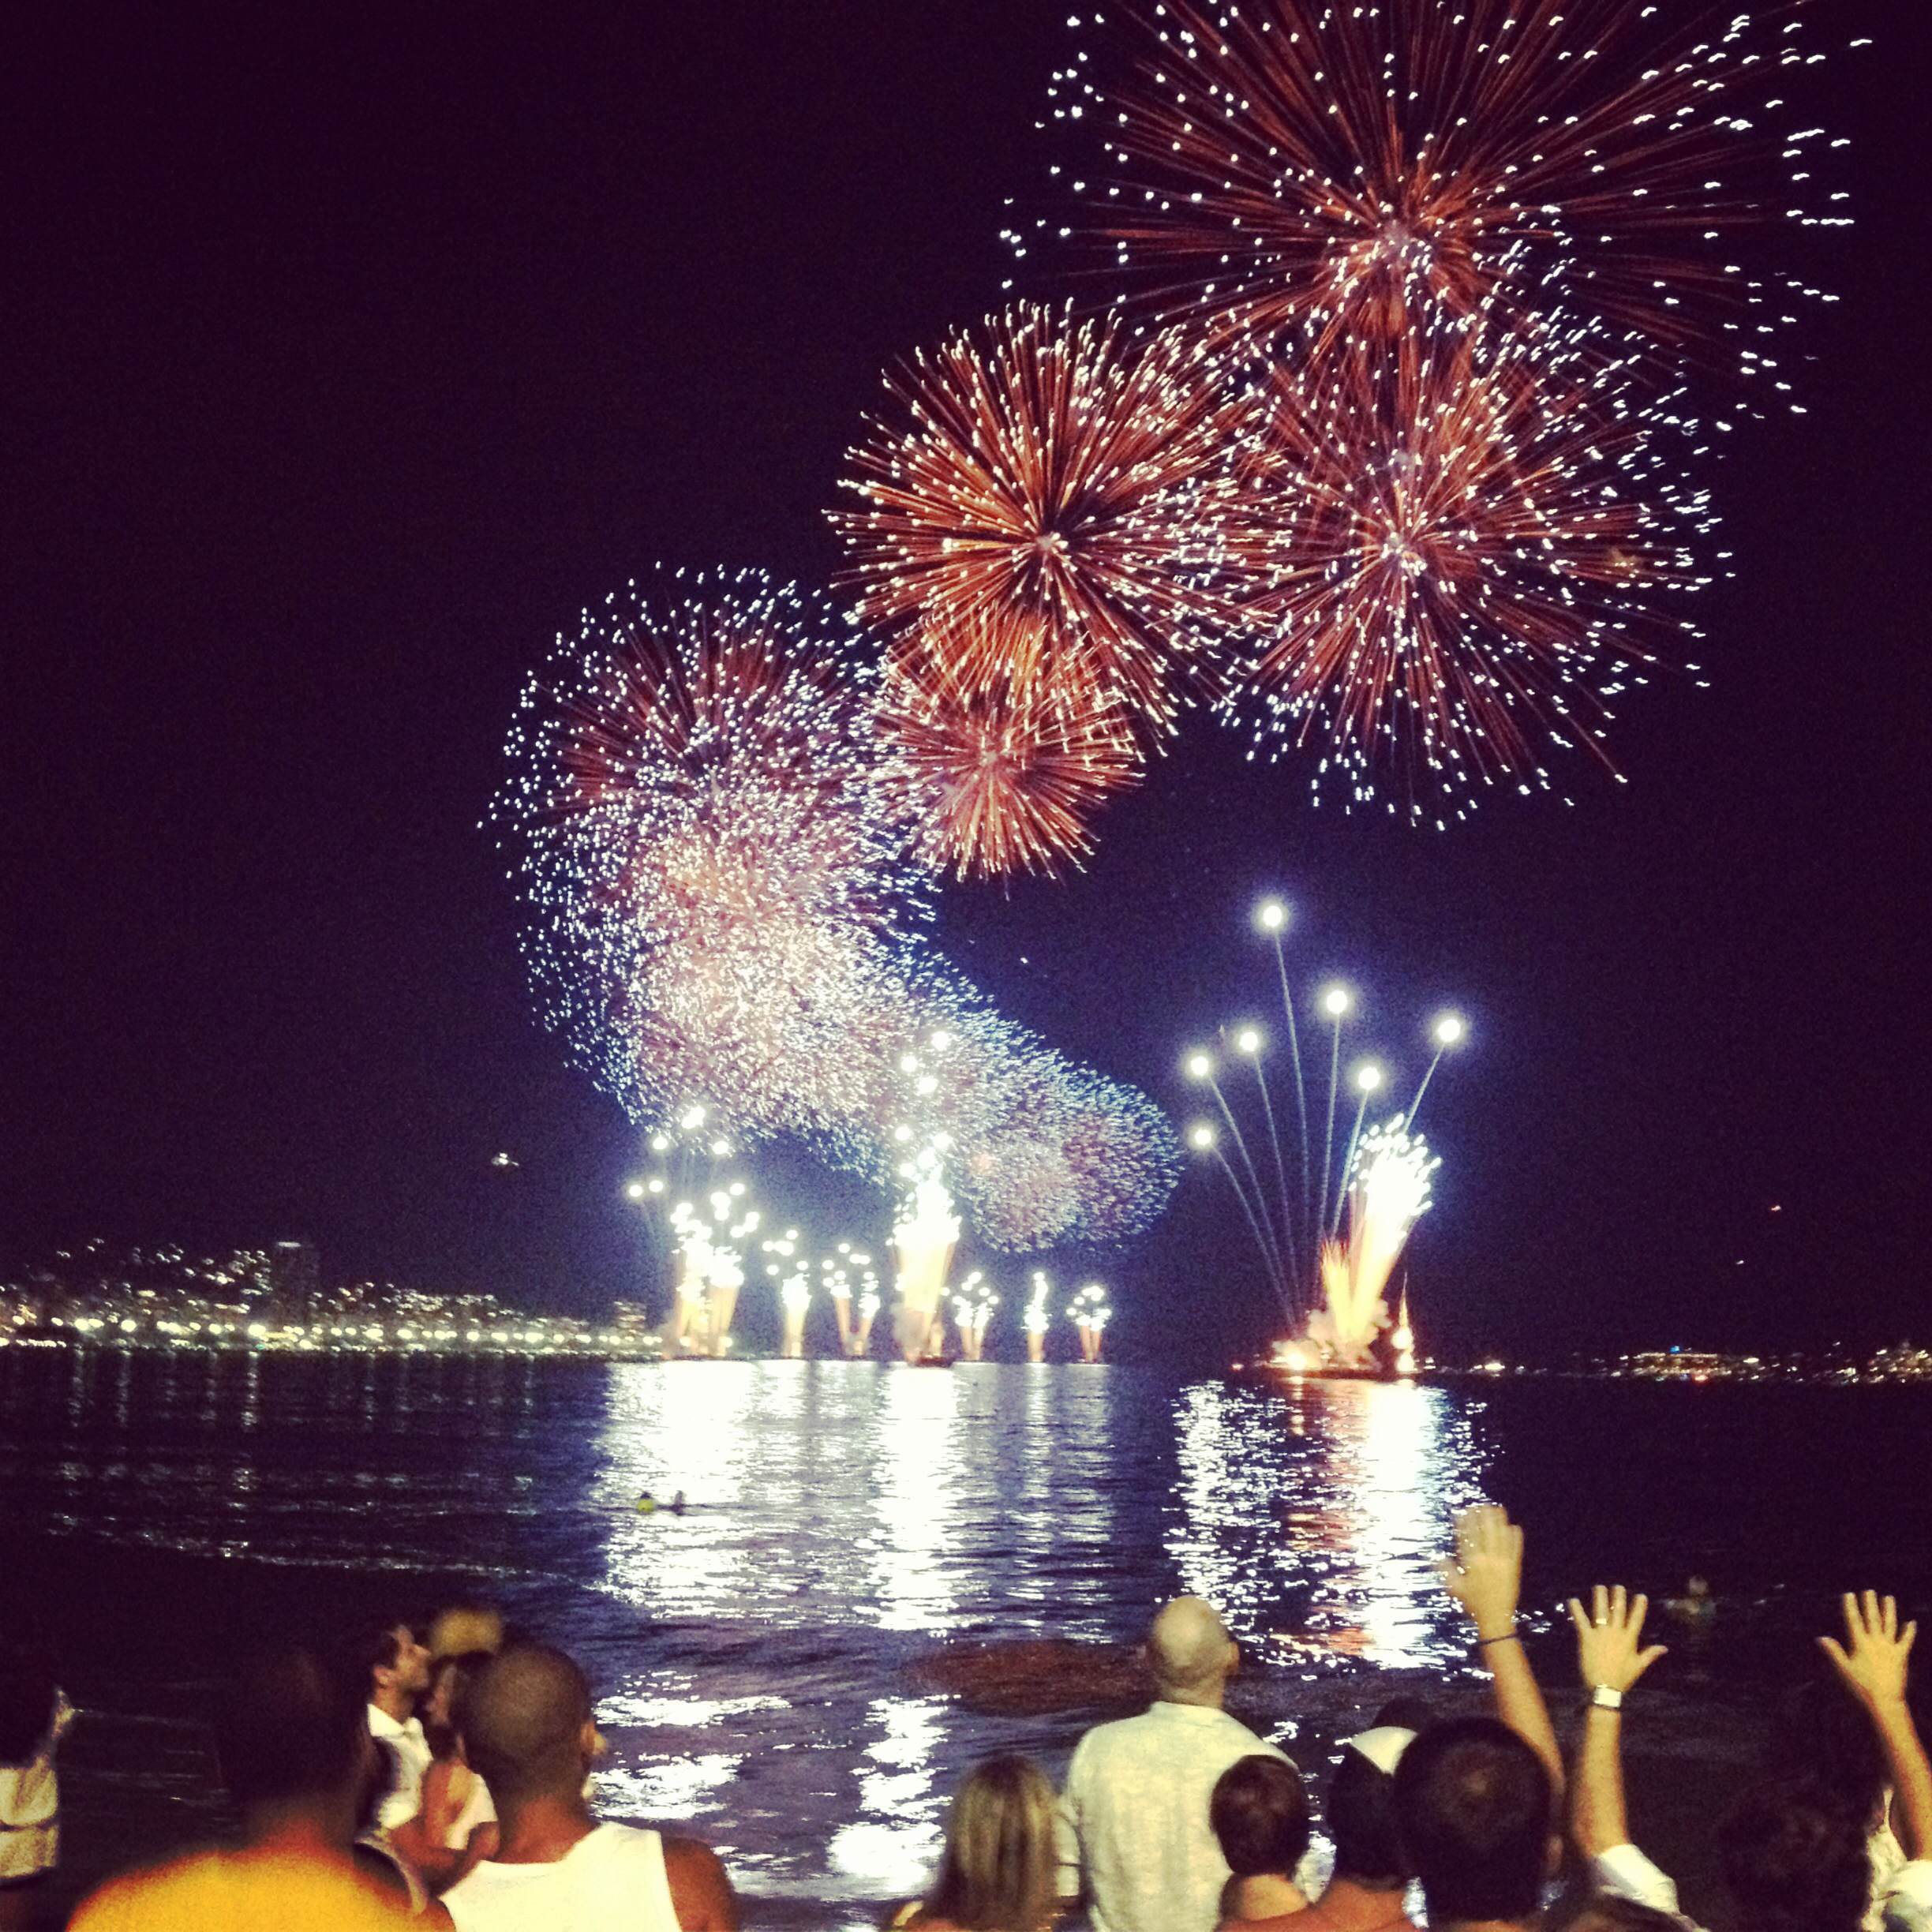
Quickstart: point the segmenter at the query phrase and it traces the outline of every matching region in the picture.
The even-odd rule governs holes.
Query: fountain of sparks
[[[1440,1164],[1415,1129],[1416,1117],[1444,1055],[1466,1040],[1466,1024],[1455,1013],[1441,1014],[1429,1028],[1432,1053],[1407,1108],[1370,1125],[1368,1110],[1389,1084],[1380,1063],[1363,1059],[1343,1071],[1342,1028],[1359,1007],[1353,990],[1337,982],[1321,988],[1307,1006],[1291,983],[1283,943],[1288,908],[1273,898],[1258,907],[1256,923],[1273,945],[1283,1022],[1279,1049],[1259,1024],[1222,1028],[1219,1052],[1196,1047],[1184,1057],[1184,1073],[1211,1094],[1218,1118],[1200,1118],[1187,1131],[1189,1148],[1217,1163],[1233,1191],[1294,1339],[1283,1346],[1286,1363],[1358,1371],[1373,1365],[1391,1320],[1385,1292],[1415,1222],[1429,1205],[1431,1178]],[[1413,1367],[1413,1341],[1405,1304],[1401,1325],[1408,1341],[1390,1345]],[[1314,1054],[1304,1055],[1302,1015],[1316,1017]]]
[[[695,1103],[679,1111],[672,1123],[653,1131],[648,1144],[661,1165],[648,1178],[629,1182],[624,1192],[658,1219],[672,1252],[672,1300],[662,1333],[666,1357],[724,1355],[728,1350],[738,1296],[745,1280],[744,1253],[762,1220],[744,1181],[729,1171],[735,1150],[728,1139],[710,1132],[706,1108]]]
[[[991,1291],[980,1270],[973,1270],[964,1278],[953,1301],[954,1318],[960,1337],[961,1356],[968,1361],[983,1361],[986,1336],[994,1313],[999,1304],[999,1297]]]
[[[1029,1297],[1023,1314],[1022,1326],[1025,1335],[1028,1361],[1036,1363],[1045,1360],[1045,1343],[1050,1317],[1050,1282],[1044,1271],[1035,1269],[1031,1275]]]
[[[766,1240],[762,1245],[767,1259],[766,1273],[777,1285],[782,1318],[781,1354],[788,1359],[799,1359],[804,1354],[804,1331],[811,1299],[811,1264],[796,1229],[788,1229],[782,1235]]]
[[[824,1284],[833,1305],[841,1355],[848,1358],[862,1357],[870,1352],[871,1322],[878,1308],[878,1279],[870,1253],[844,1240],[820,1263]],[[857,1312],[855,1315],[855,1291],[857,1297]]]
[[[1074,1295],[1068,1309],[1069,1317],[1078,1331],[1083,1362],[1096,1363],[1101,1360],[1104,1331],[1111,1319],[1112,1311],[1107,1290],[1097,1282],[1081,1287]]]
[[[908,1364],[943,1356],[945,1346],[943,1305],[947,1274],[961,1228],[942,1170],[946,1137],[939,1135],[919,1148],[900,1167],[905,1190],[891,1237],[897,1264],[898,1302],[895,1316],[895,1342],[902,1357]]]

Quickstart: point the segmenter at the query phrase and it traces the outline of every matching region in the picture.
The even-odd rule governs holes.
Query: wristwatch
[[[1623,1692],[1609,1685],[1598,1684],[1591,1687],[1589,1701],[1593,1707],[1613,1711],[1621,1710],[1624,1699]]]

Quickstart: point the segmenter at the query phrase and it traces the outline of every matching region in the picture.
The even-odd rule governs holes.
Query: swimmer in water
[[[1683,1597],[1667,1599],[1663,1606],[1665,1613],[1676,1621],[1694,1631],[1704,1631],[1714,1618],[1717,1607],[1708,1581],[1700,1574],[1689,1577]]]

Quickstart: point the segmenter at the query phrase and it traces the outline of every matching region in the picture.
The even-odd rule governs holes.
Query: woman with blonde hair
[[[922,1932],[1046,1932],[1057,1915],[1057,1862],[1054,1834],[1055,1795],[1050,1780],[1030,1760],[1018,1754],[1000,1754],[975,1765],[955,1795],[949,1817],[945,1849],[934,1885],[924,1900],[907,1908],[893,1923]]]

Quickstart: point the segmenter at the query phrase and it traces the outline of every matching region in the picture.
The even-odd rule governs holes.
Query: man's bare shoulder
[[[736,1897],[723,1864],[710,1847],[698,1840],[661,1833],[665,1870],[681,1932],[736,1932],[739,1923]]]

